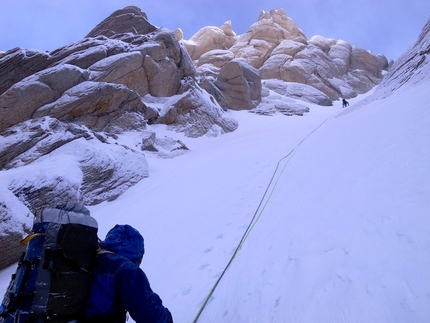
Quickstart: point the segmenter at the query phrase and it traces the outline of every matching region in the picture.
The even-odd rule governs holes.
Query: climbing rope
[[[288,154],[283,157],[278,161],[275,169],[272,176],[260,201],[252,218],[236,248],[234,252],[229,261],[206,297],[195,318],[192,323],[197,323],[198,319],[199,319],[201,314],[206,307],[215,290],[241,248],[253,229],[260,218],[272,196],[275,189],[285,169],[289,162],[303,142],[305,141],[314,133],[324,124],[329,120],[335,116],[339,112],[335,112],[330,116],[326,119],[314,129],[293,148]],[[263,201],[264,201],[274,180],[280,166],[281,162],[288,158],[281,171],[277,179],[272,188],[268,197],[263,205]]]

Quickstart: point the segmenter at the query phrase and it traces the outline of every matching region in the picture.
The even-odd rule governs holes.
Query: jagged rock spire
[[[148,19],[146,13],[142,12],[141,9],[135,6],[129,6],[122,9],[116,11],[97,25],[86,37],[96,37],[102,35],[108,37],[115,35],[124,33],[145,34],[150,33],[158,28],[148,22]]]

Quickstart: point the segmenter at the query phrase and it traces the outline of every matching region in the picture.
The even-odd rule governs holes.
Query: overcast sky
[[[1,0],[0,19],[0,50],[4,51],[16,47],[44,50],[51,50],[82,39],[93,27],[116,10],[131,5],[139,6],[147,15],[150,22],[154,25],[174,30],[179,27],[183,30],[185,40],[189,38],[204,26],[218,26],[230,19],[234,31],[238,34],[244,33],[258,18],[260,11],[283,8],[288,16],[294,20],[298,27],[302,29],[308,38],[317,34],[328,38],[343,39],[354,45],[371,51],[375,54],[383,54],[389,59],[397,59],[417,38],[430,15],[430,0],[424,0],[261,0],[219,0],[215,1],[203,0],[164,0],[150,1],[136,0],[132,1],[122,0],[76,0],[72,1],[50,0]]]

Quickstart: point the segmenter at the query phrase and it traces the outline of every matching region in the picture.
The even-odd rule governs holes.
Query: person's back
[[[116,225],[107,235],[105,240],[101,242],[101,250],[97,257],[90,299],[87,307],[86,322],[123,323],[126,319],[126,310],[129,314],[138,323],[172,323],[172,317],[168,309],[164,307],[160,298],[151,288],[145,273],[139,268],[144,252],[143,238],[137,230],[127,225]]]

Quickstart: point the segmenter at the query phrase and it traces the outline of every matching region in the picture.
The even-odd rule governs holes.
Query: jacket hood
[[[101,248],[115,253],[120,255],[128,259],[135,264],[139,266],[142,260],[144,253],[144,240],[141,234],[135,229],[129,225],[118,225],[118,224],[107,233],[105,240],[100,243]]]

